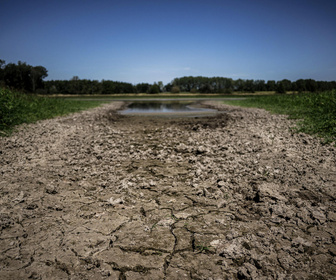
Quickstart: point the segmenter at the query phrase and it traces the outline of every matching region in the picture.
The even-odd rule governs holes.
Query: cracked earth
[[[336,279],[336,148],[330,145],[321,145],[319,140],[311,136],[292,133],[290,128],[295,124],[284,116],[274,115],[258,109],[243,109],[212,102],[205,102],[207,106],[215,107],[222,111],[218,116],[199,118],[169,118],[120,116],[115,111],[125,105],[121,102],[114,102],[92,110],[23,126],[11,136],[0,140],[0,279]]]

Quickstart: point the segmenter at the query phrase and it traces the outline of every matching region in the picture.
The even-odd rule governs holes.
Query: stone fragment
[[[237,275],[238,279],[246,279],[257,280],[258,278],[257,268],[253,265],[249,263],[244,263],[243,266],[238,269],[238,271]]]
[[[52,185],[47,185],[45,189],[46,193],[51,194],[53,195],[58,193],[58,190],[56,186]]]
[[[225,187],[225,182],[221,180],[222,181],[217,182],[217,184],[218,188],[222,188]]]
[[[0,213],[0,228],[1,230],[9,227],[14,224],[14,222],[10,216],[11,215],[9,215],[5,213]]]
[[[281,195],[277,189],[279,188],[278,185],[277,185],[273,183],[264,183],[259,186],[257,191],[256,196],[254,200],[257,202],[262,202],[268,199],[271,199],[277,201],[281,201],[286,202],[287,200],[287,198],[285,196]]]
[[[177,152],[184,153],[188,152],[188,145],[187,147],[184,143],[180,143],[175,149]]]
[[[21,203],[25,201],[24,196],[25,198],[25,195],[23,191],[21,191],[19,195],[14,199],[14,202],[19,203]]]
[[[318,221],[320,224],[324,224],[326,221],[326,217],[324,213],[318,210],[313,210],[311,213],[311,215],[313,219]]]
[[[119,204],[124,204],[124,199],[122,198],[118,198],[114,199],[112,196],[109,200],[108,198],[108,203],[112,205],[112,206],[121,205]]]
[[[176,222],[175,221],[175,220],[171,218],[167,218],[167,219],[160,220],[157,224],[157,225],[165,227],[169,227]]]
[[[333,222],[335,222],[336,220],[336,212],[332,211],[329,211],[327,215],[329,220]]]
[[[218,208],[222,208],[226,207],[227,203],[225,200],[222,199],[218,201],[217,206]]]

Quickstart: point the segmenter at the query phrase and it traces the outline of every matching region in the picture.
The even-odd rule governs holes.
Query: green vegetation
[[[312,79],[301,79],[294,82],[286,79],[280,81],[248,80],[239,79],[235,80],[223,77],[199,77],[188,76],[175,79],[165,86],[161,81],[153,84],[145,83],[140,83],[136,85],[129,83],[106,80],[99,81],[95,80],[79,79],[76,75],[70,80],[43,81],[48,75],[47,69],[42,66],[33,66],[20,61],[16,64],[12,63],[6,64],[5,60],[0,60],[0,134],[8,134],[14,126],[23,123],[29,123],[94,107],[117,98],[127,99],[136,97],[145,98],[149,96],[158,98],[213,97],[225,97],[233,93],[237,95],[243,93],[266,94],[274,91],[279,95],[259,96],[248,97],[244,100],[233,100],[225,102],[235,105],[264,108],[275,113],[286,114],[291,118],[299,120],[296,130],[322,136],[326,142],[336,141],[336,81],[316,81]],[[73,98],[48,98],[27,94],[33,92],[42,95],[72,95]],[[287,95],[286,92],[296,92],[300,94]],[[18,93],[4,88],[18,89]],[[81,95],[80,99],[74,96]]]
[[[18,89],[22,91],[29,92],[35,92],[39,89],[44,88],[43,79],[48,76],[47,72],[48,72],[46,68],[42,66],[32,66],[24,62],[19,61],[18,64],[10,63],[6,65],[4,60],[0,60],[0,85],[5,85],[9,87]]]
[[[243,92],[248,93],[272,91],[283,94],[287,92],[317,92],[336,89],[336,82],[316,81],[312,79],[300,79],[294,82],[286,79],[279,81],[270,80],[266,82],[265,80],[241,79],[234,80],[230,78],[220,77],[204,77],[200,76],[196,77],[190,76],[185,76],[187,77],[176,78],[169,84],[165,86],[166,91],[170,91],[176,93],[183,91],[194,93],[222,93],[226,94]]]
[[[242,100],[233,100],[223,101],[227,104],[248,107],[252,107],[263,108],[273,113],[289,115],[290,119],[298,119],[296,131],[317,135],[323,138],[325,143],[336,141],[336,91],[326,91],[319,93],[307,93],[303,94],[281,95],[259,96],[249,98]]]
[[[7,135],[11,133],[15,125],[18,125],[24,123],[31,123],[39,120],[46,119],[79,111],[98,106],[105,101],[90,101],[70,100],[59,98],[54,98],[40,97],[33,95],[23,94],[23,93],[0,88],[0,135]]]
[[[162,81],[151,83],[139,83],[135,85],[126,82],[106,80],[99,81],[97,80],[81,79],[77,76],[73,76],[71,80],[57,80],[43,81],[48,76],[48,72],[46,68],[42,66],[32,66],[24,62],[19,61],[17,64],[12,63],[6,64],[6,61],[0,59],[0,85],[20,90],[26,92],[32,92],[44,95],[92,95],[145,94],[171,93],[176,94],[187,92],[193,94],[229,94],[236,93],[275,92],[283,94],[287,92],[318,92],[336,89],[336,81],[316,81],[312,79],[300,79],[296,81],[292,81],[285,79],[280,81],[270,80],[266,81],[264,80],[242,79],[233,80],[232,78],[220,77],[187,76],[173,79],[170,83],[164,85]]]

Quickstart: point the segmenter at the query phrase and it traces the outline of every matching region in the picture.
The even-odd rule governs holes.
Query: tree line
[[[71,80],[53,80],[44,82],[44,92],[47,94],[108,94],[139,93],[158,93],[162,92],[163,88],[159,86],[161,82],[152,84],[146,83],[140,83],[136,85],[129,83],[116,81],[106,80],[99,81],[95,80],[81,79],[80,80],[78,76],[74,76]]]
[[[175,93],[184,92],[208,94],[211,93],[217,93],[228,94],[236,92],[247,92],[249,93],[270,91],[279,93],[294,92],[317,92],[336,89],[336,81],[316,81],[312,79],[300,79],[296,81],[292,81],[285,79],[279,81],[271,80],[266,81],[264,80],[242,79],[233,80],[232,78],[220,77],[187,76],[173,79],[173,81],[165,85],[160,81],[152,84],[148,83],[139,83],[135,85],[129,83],[117,81],[105,80],[100,81],[96,80],[82,79],[76,76],[69,80],[57,80],[43,81],[48,75],[47,69],[42,66],[32,66],[20,61],[16,64],[12,63],[6,64],[4,60],[0,60],[0,86],[13,88],[23,91],[44,94],[101,94],[146,93],[153,94],[163,92],[170,92]]]
[[[336,82],[316,81],[312,79],[301,79],[294,82],[286,79],[280,81],[268,80],[267,82],[263,80],[246,80],[240,79],[234,80],[230,78],[220,77],[186,77],[176,78],[170,83],[164,85],[161,81],[153,84],[145,83],[141,83],[134,85],[130,83],[121,82],[106,80],[99,81],[95,80],[80,79],[76,76],[69,80],[45,81],[45,94],[99,94],[146,93],[153,94],[163,92],[179,93],[184,92],[208,94],[215,93],[230,94],[236,92],[247,92],[249,93],[270,91],[279,93],[294,92],[317,92],[336,89]]]
[[[250,93],[268,91],[274,91],[278,93],[295,92],[315,92],[336,89],[336,82],[316,81],[312,79],[300,79],[294,82],[287,79],[285,79],[278,81],[272,80],[264,81],[266,80],[240,79],[234,80],[230,78],[220,77],[213,77],[211,78],[199,76],[200,77],[186,76],[187,77],[175,78],[170,85],[170,91],[177,92],[212,93],[221,93],[246,92]]]
[[[43,79],[48,76],[48,72],[46,68],[42,66],[32,66],[24,62],[19,61],[17,64],[12,63],[6,64],[5,61],[0,59],[0,85],[5,86],[27,92],[35,92],[39,89],[44,88],[44,84]]]

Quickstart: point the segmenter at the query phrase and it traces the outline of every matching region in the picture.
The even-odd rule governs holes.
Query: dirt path
[[[271,115],[263,110],[247,109],[211,104],[226,111],[218,117],[194,119],[141,118],[119,116],[113,111],[121,107],[123,102],[115,102],[100,108],[27,126],[8,138],[0,138],[0,279],[336,279],[336,149],[331,146],[322,146],[317,139],[301,134],[292,134],[288,128],[293,124],[283,116]]]

